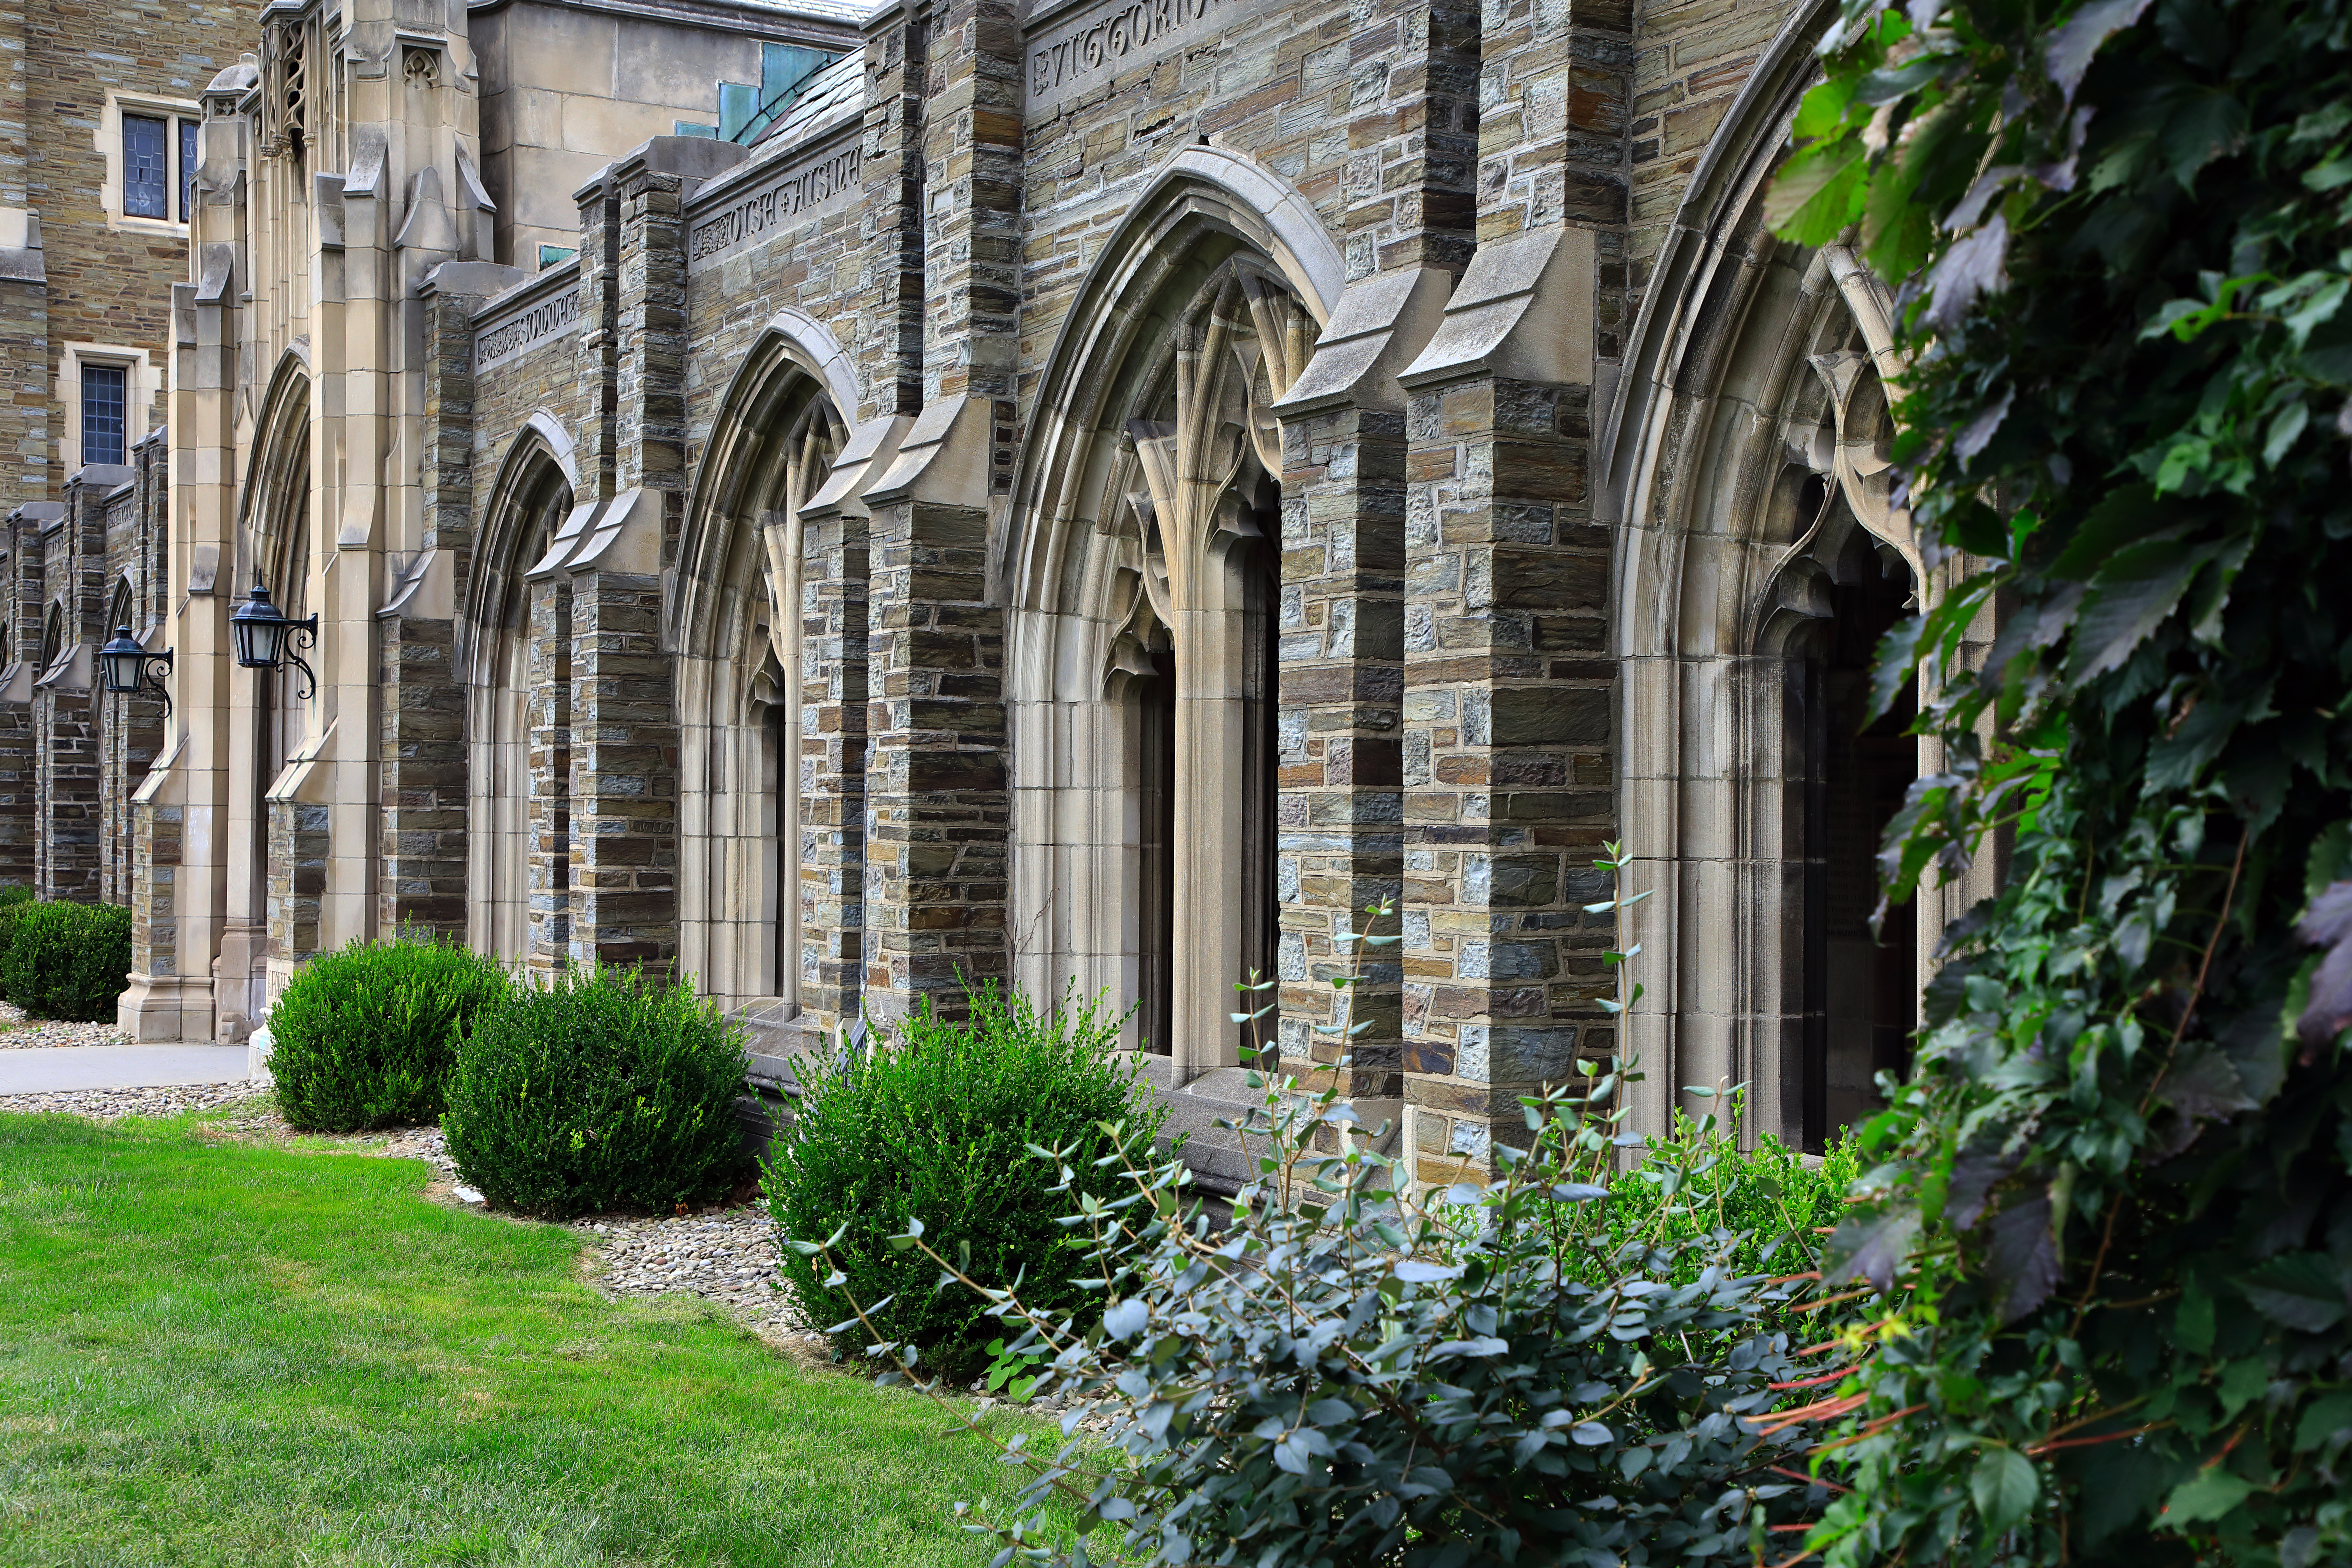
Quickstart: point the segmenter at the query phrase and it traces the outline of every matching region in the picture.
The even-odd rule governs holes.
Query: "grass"
[[[671,1564],[913,1565],[983,1563],[993,1552],[953,1523],[952,1502],[1005,1497],[1015,1476],[974,1438],[942,1439],[937,1407],[834,1370],[797,1366],[711,1309],[607,1302],[575,1278],[580,1242],[571,1231],[459,1211],[427,1200],[421,1162],[220,1142],[191,1118],[99,1126],[74,1117],[0,1114],[0,1563],[10,1564]]]

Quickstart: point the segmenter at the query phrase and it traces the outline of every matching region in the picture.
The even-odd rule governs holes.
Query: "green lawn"
[[[72,1117],[0,1115],[0,1564],[982,1564],[993,1552],[951,1522],[953,1501],[1004,1497],[1015,1478],[976,1438],[940,1439],[946,1421],[935,1405],[835,1372],[802,1370],[710,1310],[608,1303],[574,1278],[579,1242],[568,1231],[456,1210],[426,1201],[420,1162],[227,1144],[198,1134],[189,1120],[99,1126]]]

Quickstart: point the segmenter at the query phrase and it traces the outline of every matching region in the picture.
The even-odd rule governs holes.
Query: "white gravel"
[[[690,1294],[715,1301],[761,1333],[772,1336],[802,1337],[778,1271],[772,1229],[762,1201],[742,1206],[708,1209],[683,1216],[600,1215],[571,1222],[592,1249],[592,1281],[611,1297]],[[423,1127],[395,1131],[380,1152],[387,1156],[423,1159],[441,1181],[456,1190],[459,1180],[439,1128]]]
[[[120,1046],[136,1043],[131,1035],[111,1022],[68,1022],[28,1019],[23,1009],[13,1003],[0,1002],[0,1050],[94,1046]]]
[[[145,1088],[87,1089],[0,1095],[0,1110],[25,1112],[67,1112],[103,1121],[128,1115],[169,1116],[192,1109],[210,1109],[254,1098],[257,1087],[247,1079],[225,1082]]]

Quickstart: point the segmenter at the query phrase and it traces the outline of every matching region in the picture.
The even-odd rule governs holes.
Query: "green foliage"
[[[13,943],[17,922],[23,912],[34,900],[34,889],[26,885],[0,886],[0,998],[9,999],[6,993],[6,967],[4,958]]]
[[[116,905],[19,901],[11,907],[15,933],[0,954],[0,990],[34,1017],[78,1021],[111,1022],[116,1016],[116,1000],[127,985],[131,958],[131,910]]]
[[[2032,7],[2013,0],[1849,0],[1773,203],[1786,237],[1821,244],[1856,226],[1869,260],[1905,286],[1897,453],[1937,591],[1881,652],[1880,692],[1918,676],[1921,731],[1942,741],[1946,770],[1916,784],[1885,851],[1890,898],[1966,863],[1997,827],[2015,836],[2002,890],[1948,933],[1914,1080],[1861,1136],[1871,1195],[1832,1249],[1847,1270],[1892,1287],[1853,1446],[1857,1488],[1806,1541],[1830,1562],[2211,1560],[2297,1568],[2352,1553],[2352,494],[2345,485],[2352,384],[2352,5],[2118,0]],[[2001,630],[1980,666],[1963,660],[1969,627],[1992,607]]]
[[[405,935],[379,944],[355,941],[340,951],[317,956],[298,971],[270,1013],[270,1067],[280,1108],[290,1125],[304,1131],[348,1132],[381,1127],[433,1123],[442,1113],[446,1083],[464,1039],[484,1014],[505,1002],[510,980],[500,963],[446,940]]]
[[[1675,1279],[1678,1284],[1695,1279],[1705,1256],[1700,1245],[1717,1229],[1742,1238],[1727,1254],[1727,1268],[1738,1275],[1794,1271],[1816,1267],[1823,1238],[1845,1217],[1844,1194],[1860,1173],[1853,1140],[1843,1137],[1814,1164],[1768,1132],[1752,1150],[1741,1150],[1727,1136],[1742,1121],[1744,1094],[1727,1095],[1724,1122],[1695,1121],[1678,1110],[1671,1135],[1647,1142],[1643,1164],[1612,1180],[1609,1203],[1600,1210],[1601,1221],[1616,1242],[1655,1232],[1666,1240],[1693,1247]],[[1670,1174],[1687,1166],[1691,1171],[1686,1190],[1666,1191]]]
[[[1682,1122],[1675,1138],[1650,1144],[1633,1181],[1613,1180],[1627,1135],[1618,1092],[1638,1074],[1586,1060],[1576,1083],[1524,1100],[1528,1149],[1497,1148],[1503,1178],[1398,1200],[1408,1167],[1363,1145],[1353,1107],[1286,1080],[1272,1086],[1242,1131],[1265,1142],[1257,1176],[1221,1234],[1186,1197],[1187,1173],[1130,1126],[1118,1128],[1109,1162],[1123,1176],[1115,1194],[1078,1190],[1070,1156],[1058,1160],[1093,1296],[1075,1313],[1041,1310],[1024,1288],[977,1280],[949,1239],[915,1220],[892,1243],[986,1300],[1047,1392],[1070,1394],[1108,1424],[1107,1444],[1074,1440],[1050,1458],[1007,1445],[1030,1472],[1022,1517],[980,1526],[1003,1548],[996,1562],[1341,1563],[1361,1568],[1749,1563],[1821,1514],[1833,1489],[1800,1471],[1809,1424],[1851,1402],[1814,1394],[1851,1373],[1848,1341],[1806,1315],[1787,1280],[1739,1274],[1733,1262],[1759,1242],[1724,1220],[1779,1204],[1764,1170],[1801,1183],[1786,1152],[1745,1160],[1727,1146],[1728,1118]],[[1051,1542],[1044,1506],[1055,1499],[1083,1511],[1090,1534],[1071,1548]],[[890,1340],[870,1310],[861,1319],[901,1381],[919,1363],[919,1347]],[[792,1241],[814,1265],[835,1265],[827,1242]]]
[[[827,1323],[862,1303],[893,1340],[916,1345],[928,1366],[963,1381],[989,1363],[1002,1329],[970,1291],[937,1289],[937,1270],[918,1256],[892,1248],[887,1238],[918,1220],[965,1260],[966,1272],[994,1289],[1013,1284],[1055,1312],[1078,1312],[1089,1300],[1075,1282],[1087,1267],[1061,1223],[1076,1194],[1108,1196],[1125,1186],[1118,1173],[1097,1164],[1116,1147],[1106,1127],[1123,1123],[1148,1145],[1166,1110],[1133,1090],[1135,1068],[1114,1058],[1118,1021],[1076,996],[1042,1014],[1025,998],[989,984],[967,991],[969,1021],[943,1019],[926,1002],[893,1047],[820,1063],[803,1058],[803,1099],[766,1171],[765,1187],[782,1247],[782,1270],[804,1310]],[[840,1349],[866,1343],[854,1319],[832,1331]],[[829,1268],[788,1243],[829,1239]],[[1032,1157],[1036,1149],[1058,1151],[1057,1162]]]
[[[734,1102],[747,1091],[741,1029],[685,984],[667,984],[635,969],[598,966],[516,985],[505,1004],[482,1016],[462,1046],[448,1087],[444,1131],[458,1173],[493,1203],[552,1220],[620,1208],[658,1212],[718,1199],[738,1182],[746,1164]]]

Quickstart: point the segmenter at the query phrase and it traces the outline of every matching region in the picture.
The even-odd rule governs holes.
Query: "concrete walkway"
[[[248,1049],[244,1045],[140,1045],[136,1046],[83,1047],[0,1051],[0,1094],[121,1089],[222,1082],[247,1079],[249,1068]]]

